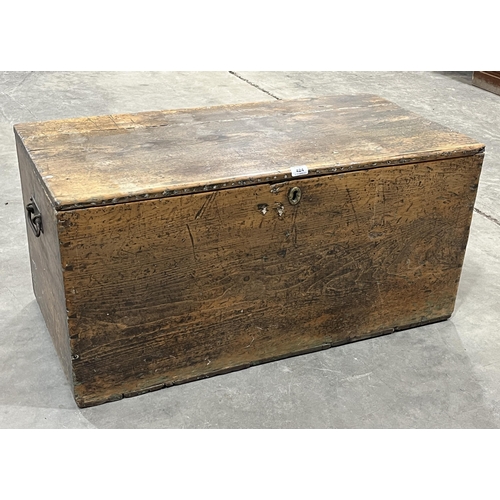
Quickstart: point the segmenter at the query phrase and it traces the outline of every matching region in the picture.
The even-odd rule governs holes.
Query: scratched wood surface
[[[483,156],[473,156],[352,172],[108,206],[57,212],[74,376],[76,402],[81,406],[88,406],[302,352],[318,349],[450,317],[453,310]],[[300,186],[303,199],[293,207],[287,197],[290,187]]]
[[[477,154],[483,146],[472,139],[417,116],[379,97],[370,95],[328,97],[132,114],[92,117],[15,125],[15,131],[26,147],[57,210],[206,191],[287,179],[293,166],[308,165],[309,176],[389,165]]]

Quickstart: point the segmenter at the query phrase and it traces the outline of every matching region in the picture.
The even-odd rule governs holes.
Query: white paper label
[[[306,165],[300,165],[302,166],[297,166],[291,167],[291,171],[292,177],[300,176],[309,174],[308,173],[308,169]]]

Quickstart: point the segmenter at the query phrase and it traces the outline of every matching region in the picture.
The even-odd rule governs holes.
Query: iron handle
[[[40,212],[33,198],[30,198],[30,202],[26,206],[28,216],[28,220],[33,231],[36,237],[39,237],[41,233],[43,233],[42,217]]]

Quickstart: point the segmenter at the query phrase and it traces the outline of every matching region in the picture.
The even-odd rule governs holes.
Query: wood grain
[[[484,145],[402,109],[393,103],[373,95],[359,95],[245,104],[121,115],[114,115],[16,125],[15,130],[27,148],[50,198],[57,210],[61,210],[201,192],[289,179],[291,166],[308,165],[310,177],[338,172],[477,154]]]
[[[175,197],[57,212],[76,400],[80,406],[88,406],[294,354],[319,349],[449,317],[453,310],[483,156],[479,155],[398,166],[391,166]],[[303,195],[299,204],[292,207],[287,198],[289,188],[299,186]]]

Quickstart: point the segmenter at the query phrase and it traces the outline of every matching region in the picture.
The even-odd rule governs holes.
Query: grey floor
[[[387,73],[297,72],[137,73],[99,73],[0,72],[0,428],[500,428],[500,167],[500,97],[472,86],[470,72]],[[374,93],[486,144],[486,154],[455,311],[448,321],[260,366],[87,409],[77,409],[32,291],[24,215],[12,127],[14,123],[72,117],[346,93]]]

